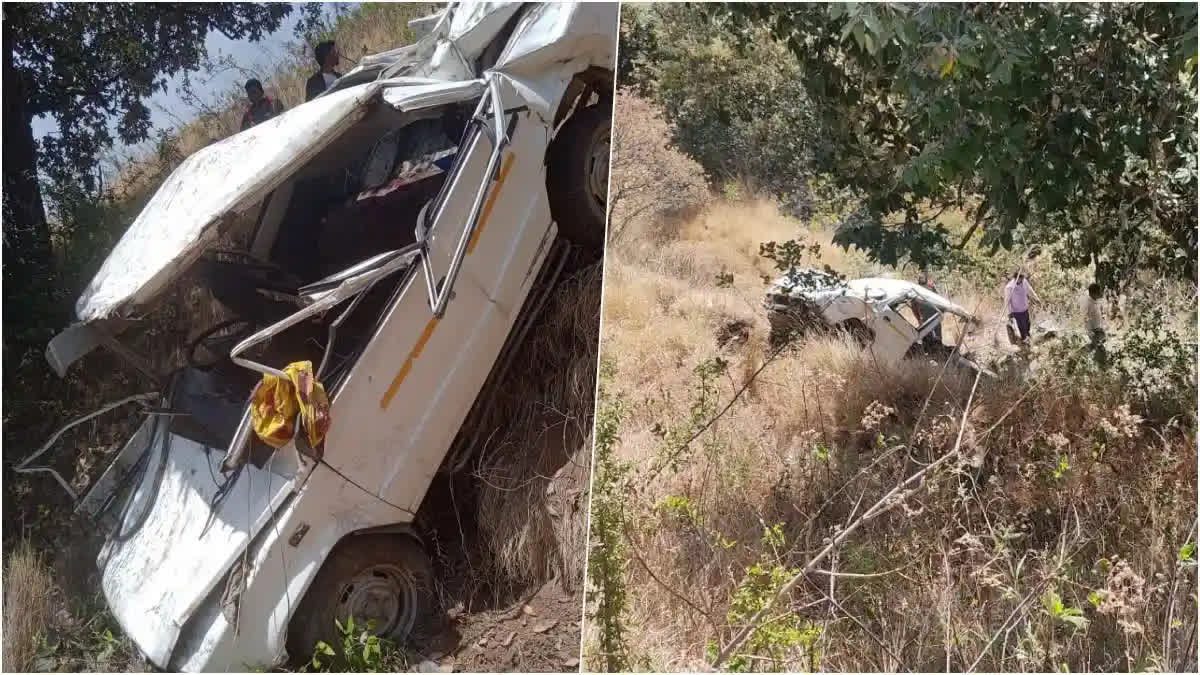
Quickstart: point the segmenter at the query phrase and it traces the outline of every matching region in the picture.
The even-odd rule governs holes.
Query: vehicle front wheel
[[[547,187],[552,216],[558,225],[559,233],[570,241],[590,249],[602,250],[604,243],[608,191],[609,151],[611,140],[611,104],[602,99],[600,103],[577,111],[560,129],[548,152]]]
[[[363,535],[349,537],[338,545],[326,560],[294,614],[289,626],[288,651],[296,659],[305,659],[311,655],[319,640],[338,647],[342,642],[335,620],[345,626],[348,618],[353,617],[355,628],[373,623],[373,633],[397,644],[419,643],[433,637],[439,617],[432,566],[425,552],[412,538],[401,535]]]

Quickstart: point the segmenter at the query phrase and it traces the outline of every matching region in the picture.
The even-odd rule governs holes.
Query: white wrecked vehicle
[[[603,239],[618,4],[458,3],[412,25],[424,34],[416,44],[365,58],[321,97],[191,155],[168,178],[122,238],[76,304],[77,323],[49,343],[47,358],[59,374],[98,345],[108,347],[157,383],[148,417],[90,492],[78,499],[78,511],[117,521],[99,558],[104,596],[123,629],[156,667],[173,670],[241,671],[310,655],[318,639],[334,643],[335,618],[374,622],[377,632],[396,640],[420,640],[438,619],[430,560],[411,524],[439,467],[462,463],[471,443],[455,436],[505,367],[573,248],[600,256]],[[186,277],[198,273],[232,316],[188,344],[189,366],[160,373],[119,336]],[[276,449],[257,435],[247,401],[257,383],[305,360],[329,395],[331,427],[314,447],[297,421],[293,440]],[[49,467],[32,465],[54,440],[16,468],[52,473],[74,497],[73,488]]]
[[[883,362],[892,362],[919,353],[941,358],[953,358],[955,362],[975,370],[982,370],[978,365],[941,341],[941,326],[945,313],[954,314],[972,323],[978,322],[967,310],[939,294],[912,282],[883,278],[844,280],[828,272],[814,269],[798,269],[779,278],[768,287],[764,302],[771,328],[770,342],[774,345],[818,327],[844,331],[872,350],[873,356]],[[918,325],[901,314],[906,309],[915,317],[922,317]]]

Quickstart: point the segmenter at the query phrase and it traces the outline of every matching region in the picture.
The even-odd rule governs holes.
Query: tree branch
[[[746,641],[757,629],[763,618],[779,599],[789,594],[804,577],[808,574],[840,544],[867,521],[891,509],[905,497],[901,493],[905,487],[921,480],[928,472],[958,456],[967,418],[981,375],[977,371],[973,386],[964,409],[957,440],[954,448],[894,487],[848,527],[839,533],[768,601],[731,640],[719,653],[712,664],[714,668],[718,668],[743,646]]]

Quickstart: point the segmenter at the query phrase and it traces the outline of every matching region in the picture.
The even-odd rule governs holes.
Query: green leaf
[[[877,16],[872,8],[868,7],[863,15],[863,19],[866,26],[875,36],[881,36],[883,33],[883,29]]]
[[[1042,596],[1042,602],[1045,609],[1050,615],[1056,618],[1063,613],[1064,606],[1060,597],[1056,591],[1050,590]]]
[[[968,50],[957,50],[957,59],[965,66],[972,69],[977,69],[981,67],[981,65],[977,57]]]
[[[995,79],[1002,84],[1006,86],[1011,84],[1012,74],[1013,62],[1010,58],[1005,57],[991,74],[991,77]]]
[[[950,56],[941,68],[939,72],[940,77],[945,78],[952,74],[955,66],[955,56]]]
[[[1179,557],[1181,561],[1190,562],[1195,559],[1196,545],[1194,542],[1188,542],[1179,550]]]
[[[857,18],[852,17],[848,19],[843,27],[839,40],[839,42],[844,42],[858,24]]]

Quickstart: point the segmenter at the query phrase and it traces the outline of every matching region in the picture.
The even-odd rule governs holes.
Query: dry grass
[[[8,553],[4,573],[3,664],[6,672],[29,672],[33,667],[40,640],[44,637],[51,618],[53,583],[49,567],[45,563],[43,555],[35,551],[28,541],[24,541]]]
[[[867,522],[821,566],[871,576],[836,579],[814,574],[782,602],[780,613],[815,627],[821,637],[813,649],[792,645],[748,663],[756,669],[827,670],[1005,670],[1173,668],[1194,655],[1195,566],[1179,560],[1179,549],[1195,536],[1196,435],[1187,428],[1128,424],[1120,389],[1099,386],[1088,389],[1066,376],[1039,379],[1036,389],[1018,378],[983,382],[969,411],[964,411],[972,379],[921,360],[883,366],[852,344],[833,338],[812,340],[786,351],[751,379],[768,357],[762,276],[776,276],[771,263],[758,257],[758,243],[801,237],[822,244],[822,260],[850,276],[913,276],[874,266],[858,253],[833,248],[826,228],[782,217],[769,200],[718,201],[693,218],[637,224],[608,251],[601,357],[612,376],[606,387],[627,401],[616,454],[633,463],[638,489],[628,503],[628,649],[640,667],[656,670],[705,669],[707,643],[725,644],[734,630],[726,613],[752,564],[798,568],[838,530],[903,478],[954,447],[963,417],[961,459],[932,474],[896,508]],[[934,281],[953,299],[990,321],[964,339],[967,348],[988,357],[1005,351],[1000,278],[947,271]],[[1078,312],[1068,301],[1078,281],[1039,258],[1028,265],[1067,322]],[[744,389],[744,393],[682,453],[670,440],[705,399],[708,419]],[[1091,621],[1085,630],[1049,619],[1042,603],[1051,591]],[[1154,600],[1124,597],[1125,605],[1092,605],[1088,598],[1129,596],[1122,579],[1142,583]],[[717,356],[728,364],[703,395],[695,369]],[[749,327],[748,338],[719,347],[714,334],[740,321]],[[780,524],[788,545],[777,551],[762,544],[763,527]],[[678,470],[657,470],[667,455],[682,457]],[[952,320],[944,332],[951,342],[964,328]],[[717,286],[718,274],[733,274],[732,287]]]
[[[602,269],[595,263],[561,282],[543,309],[543,315],[515,359],[490,418],[480,423],[487,441],[474,470],[481,483],[478,511],[482,542],[490,553],[495,581],[531,586],[556,578],[568,592],[579,588],[582,581],[586,538],[586,514]]]

